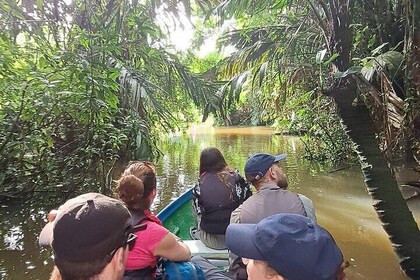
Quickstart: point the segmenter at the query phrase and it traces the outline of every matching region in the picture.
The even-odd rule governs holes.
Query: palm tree
[[[244,14],[248,18],[264,11],[271,10],[264,16],[277,15],[278,24],[271,24],[232,31],[223,38],[227,44],[234,44],[238,50],[234,55],[227,59],[221,69],[222,77],[231,78],[222,89],[232,88],[225,91],[227,100],[233,99],[241,89],[247,77],[252,77],[252,81],[260,81],[255,86],[268,85],[273,79],[263,80],[264,76],[280,77],[279,73],[286,73],[289,65],[298,66],[305,58],[305,52],[313,53],[313,49],[327,49],[331,56],[338,54],[332,61],[331,73],[347,71],[351,65],[351,55],[353,36],[350,26],[355,15],[351,13],[350,5],[356,5],[353,1],[343,0],[313,1],[293,1],[300,5],[298,9],[288,5],[290,1],[242,1],[226,0],[215,9],[221,17],[229,18],[233,16],[240,17]],[[353,106],[357,96],[356,79],[349,78],[330,82],[330,89],[326,90],[334,99],[343,122],[351,139],[357,146],[359,159],[365,178],[365,184],[374,201],[374,207],[393,245],[395,251],[399,257],[401,266],[407,275],[415,279],[420,279],[420,233],[415,220],[400,192],[394,175],[379,146],[370,112],[365,105]],[[301,13],[295,25],[293,21],[286,21],[287,11],[292,11],[296,14]],[[406,2],[389,0],[386,7],[401,6]],[[410,15],[416,20],[419,13],[409,13],[407,27],[413,24]],[[378,1],[359,1],[367,5],[379,3]],[[372,13],[373,21],[380,25],[378,16]],[[419,9],[417,0],[414,8]],[[392,35],[381,34],[382,38]],[[413,3],[409,3],[407,7],[412,7]],[[317,31],[312,31],[315,25]],[[322,35],[317,37],[314,33]],[[309,20],[312,24],[306,24]]]
[[[181,111],[187,119],[194,106],[216,114],[222,111],[220,99],[216,94],[217,87],[191,71],[181,63],[177,56],[166,50],[167,43],[164,39],[164,30],[153,22],[159,8],[154,1],[79,1],[50,0],[36,1],[27,0],[17,3],[10,1],[0,1],[0,47],[6,60],[0,73],[1,100],[12,99],[8,108],[0,106],[0,115],[2,117],[0,139],[5,139],[0,146],[0,165],[4,171],[0,176],[3,183],[15,181],[13,169],[30,170],[30,178],[21,178],[26,182],[22,188],[14,188],[4,194],[16,196],[23,192],[29,192],[40,186],[68,184],[59,191],[71,191],[84,185],[97,186],[97,180],[92,174],[106,178],[100,185],[104,188],[109,188],[112,182],[112,171],[117,160],[124,161],[133,158],[151,158],[158,155],[155,141],[160,132],[176,129],[180,122],[176,117]],[[176,12],[172,6],[165,6],[167,15],[176,20]],[[88,177],[92,177],[90,183],[86,183]],[[86,173],[78,177],[74,174]]]

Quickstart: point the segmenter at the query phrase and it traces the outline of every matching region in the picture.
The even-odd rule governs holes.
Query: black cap
[[[54,221],[48,223],[43,229],[39,238],[39,242],[41,246],[49,245],[53,248],[55,260],[65,260],[71,262],[87,262],[101,259],[109,254],[123,244],[126,237],[127,231],[131,229],[131,217],[129,211],[121,201],[113,199],[98,193],[87,193],[69,200],[59,207],[57,216]]]

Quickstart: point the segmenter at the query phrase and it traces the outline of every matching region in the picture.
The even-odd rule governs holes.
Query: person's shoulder
[[[164,227],[165,226],[160,225],[157,223],[153,221],[148,220],[143,223],[148,227],[146,227],[146,231],[151,232],[158,232],[165,233],[169,231],[169,230]]]
[[[259,197],[258,193],[254,193],[256,194],[253,194],[246,200],[242,203],[242,209],[249,207],[249,205],[253,205],[254,204],[258,201],[260,200],[260,195]]]
[[[153,243],[158,241],[168,234],[169,230],[162,226],[152,221],[147,221],[143,223],[146,225],[146,229],[138,231],[135,233],[138,237],[138,239],[142,240],[142,244],[148,243],[152,242]]]
[[[158,223],[154,221],[150,220],[146,220],[145,219],[144,224],[147,224],[148,227],[159,228],[166,228],[162,225],[161,225]]]
[[[300,193],[296,194],[300,197],[298,198],[302,198],[300,199],[305,200],[312,203],[312,200],[306,196],[302,194],[298,194]]]

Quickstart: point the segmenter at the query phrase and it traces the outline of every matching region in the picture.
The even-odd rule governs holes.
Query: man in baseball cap
[[[304,216],[295,214],[276,214],[264,219],[257,224],[230,224],[227,229],[226,236],[226,246],[234,253],[243,258],[243,262],[247,264],[248,280],[278,279],[301,280],[345,280],[343,256],[333,237],[323,228]]]
[[[274,155],[263,153],[258,153],[248,158],[248,159],[245,165],[245,175],[248,181],[252,183],[253,182],[257,182],[264,177],[266,173],[272,165],[279,162],[287,157],[287,154]],[[287,187],[287,181],[284,175],[283,177],[278,179],[282,179],[282,186]]]
[[[303,195],[286,190],[288,183],[287,178],[279,163],[288,156],[285,154],[272,155],[267,153],[258,153],[248,158],[244,170],[246,179],[253,184],[257,192],[249,198],[240,206],[232,212],[230,223],[244,223],[255,224],[259,222],[263,219],[274,214],[283,213],[298,214],[309,218],[314,221],[316,221],[315,211],[311,200]],[[230,265],[229,269],[232,275],[238,280],[247,279],[246,269],[240,258],[231,253],[230,256]]]
[[[123,275],[128,245],[132,245],[136,237],[133,233],[130,213],[121,201],[96,193],[87,193],[69,200],[60,206],[54,219],[45,226],[40,234],[39,241],[41,246],[51,246],[54,254],[54,260],[56,267],[50,279],[85,279],[121,279]]]

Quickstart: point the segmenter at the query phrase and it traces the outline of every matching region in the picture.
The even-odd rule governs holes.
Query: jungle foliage
[[[202,111],[202,121],[212,113],[224,124],[274,124],[283,130],[301,135],[309,156],[316,160],[346,161],[356,151],[366,179],[367,188],[376,202],[374,206],[401,260],[401,265],[408,276],[420,278],[420,249],[419,230],[400,193],[394,176],[388,166],[388,160],[419,160],[420,108],[420,0],[327,0],[323,1],[303,0],[187,0],[173,1],[151,0],[140,1],[122,0],[7,0],[0,3],[0,197],[15,197],[35,191],[55,191],[63,193],[89,189],[104,192],[110,187],[115,166],[130,159],[149,159],[159,154],[156,144],[157,137],[164,132],[178,129],[197,119],[197,108]],[[215,29],[229,21],[234,23],[217,41],[222,48],[233,47],[236,51],[225,57],[214,54],[204,59],[197,58],[195,53],[179,54],[166,39],[172,28],[158,24],[158,17],[164,17],[175,25],[182,25],[181,12],[188,18],[199,17],[202,21],[193,47],[199,46],[208,30]]]
[[[416,92],[402,74],[407,73],[404,34],[409,20],[404,13],[405,4],[400,1],[390,1],[386,9],[376,1],[357,1],[351,5],[351,22],[348,26],[353,35],[345,53],[331,49],[329,3],[306,1],[203,1],[175,3],[162,1],[101,1],[27,0],[23,1],[3,1],[0,5],[1,90],[0,177],[3,195],[14,197],[23,192],[51,189],[65,192],[88,186],[105,189],[110,186],[114,165],[135,158],[152,158],[157,156],[156,138],[161,132],[185,128],[189,123],[197,120],[197,108],[202,110],[202,121],[213,113],[222,125],[274,125],[282,132],[300,135],[310,159],[337,162],[348,161],[353,157],[354,147],[345,135],[333,102],[325,93],[345,76],[357,74],[360,94],[358,100],[369,105],[375,120],[382,148],[390,158],[399,157],[399,150],[418,157],[418,116],[415,109],[418,104]],[[167,41],[168,30],[157,24],[156,18],[163,15],[177,24],[181,11],[187,18],[195,15],[200,17],[193,47],[197,48],[208,34],[229,19],[235,24],[217,40],[220,47],[234,47],[235,51],[225,58],[213,52],[203,59],[190,52],[180,55]],[[338,57],[352,54],[353,63],[334,76],[330,74]],[[386,17],[370,16],[369,10],[382,12]]]
[[[246,120],[251,124],[274,124],[280,129],[303,135],[302,140],[310,139],[313,145],[307,145],[308,157],[338,162],[348,160],[353,146],[343,138],[343,127],[339,125],[332,107],[322,104],[333,104],[328,96],[336,85],[345,85],[349,76],[357,80],[359,94],[355,102],[365,102],[370,108],[382,149],[390,161],[404,158],[412,161],[419,160],[420,142],[419,92],[414,83],[416,65],[412,65],[414,32],[413,27],[415,1],[344,1],[223,1],[214,11],[221,20],[236,19],[236,28],[225,33],[218,41],[222,46],[233,45],[237,51],[222,61],[214,70],[218,79],[227,81],[220,91],[231,114],[223,123],[237,123],[235,118]],[[350,11],[343,19],[337,19],[344,9],[345,3]],[[333,34],[345,34],[337,42]],[[317,117],[311,115],[312,108],[316,108]],[[301,103],[309,95],[313,97]],[[316,149],[321,146],[327,149]]]
[[[116,163],[133,159],[151,158],[159,154],[155,144],[158,133],[181,128],[196,118],[195,108],[207,103],[208,99],[217,104],[214,85],[188,70],[172,52],[166,51],[170,48],[164,40],[165,33],[154,22],[156,7],[134,1],[97,1],[28,0],[24,1],[0,1],[0,164],[0,196],[15,197],[27,192],[55,190],[62,193],[89,188],[104,191],[111,185],[113,169]],[[217,111],[212,107],[208,110],[218,115]]]
[[[304,0],[290,1],[227,1],[222,2],[216,10],[220,18],[227,19],[234,17],[238,19],[238,27],[225,35],[220,41],[225,44],[233,44],[238,50],[223,61],[217,69],[219,78],[229,80],[221,90],[226,103],[238,102],[242,93],[247,95],[253,114],[268,122],[281,118],[279,124],[288,125],[288,120],[295,121],[297,116],[302,118],[300,124],[305,138],[316,139],[330,146],[342,135],[333,132],[342,129],[332,117],[331,108],[335,107],[347,133],[353,143],[365,178],[365,184],[374,201],[374,207],[400,260],[401,267],[409,277],[417,280],[420,276],[420,236],[418,227],[400,192],[395,176],[389,166],[389,161],[402,158],[419,161],[420,104],[419,55],[419,1],[390,0],[386,1],[369,0],[363,1],[333,0],[319,1]],[[311,132],[318,127],[327,127],[318,135]],[[322,139],[319,135],[334,135]],[[308,146],[308,151],[314,151],[313,147]]]

